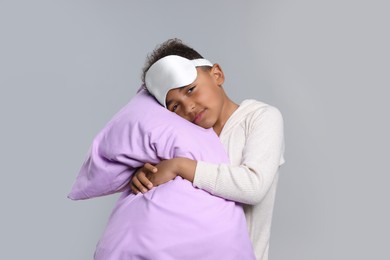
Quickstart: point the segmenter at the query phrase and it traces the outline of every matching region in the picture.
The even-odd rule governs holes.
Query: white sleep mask
[[[156,62],[150,67],[146,73],[145,78],[145,83],[146,87],[151,94],[157,99],[160,104],[166,107],[166,96],[169,90],[189,85],[195,81],[197,76],[197,72],[196,67],[201,66],[208,66],[212,67],[213,65],[211,62],[205,59],[198,59],[190,60],[180,56],[174,55],[170,55],[162,58]]]

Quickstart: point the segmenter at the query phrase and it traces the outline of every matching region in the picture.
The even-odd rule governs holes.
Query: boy
[[[176,38],[165,42],[156,48],[148,58],[142,77],[147,89],[159,102],[164,107],[191,122],[204,128],[213,128],[221,140],[229,156],[231,164],[215,164],[183,158],[174,158],[155,165],[146,164],[132,177],[131,186],[134,193],[145,192],[153,187],[162,184],[179,176],[192,182],[194,186],[207,191],[214,195],[245,204],[244,208],[248,229],[257,260],[268,260],[268,254],[272,215],[279,172],[279,168],[284,162],[284,150],[283,119],[278,109],[264,103],[254,100],[245,100],[239,105],[233,102],[226,94],[222,86],[224,82],[224,74],[219,64],[207,65],[201,64],[197,67],[196,60],[203,58],[200,54]],[[180,85],[169,85],[170,82],[184,82]],[[169,81],[173,78],[182,80]]]

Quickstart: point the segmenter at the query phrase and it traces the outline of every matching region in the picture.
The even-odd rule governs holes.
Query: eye
[[[188,94],[192,93],[196,86],[194,86],[192,87],[187,90],[187,94]]]
[[[171,111],[174,112],[175,112],[178,106],[179,105],[175,104],[171,107]]]

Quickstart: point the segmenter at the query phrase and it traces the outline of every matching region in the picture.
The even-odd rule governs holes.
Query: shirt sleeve
[[[254,205],[260,203],[267,193],[270,188],[279,169],[280,165],[284,163],[283,155],[284,151],[283,119],[279,110],[269,105],[267,108],[253,116],[251,122],[248,126],[244,149],[243,148],[241,164],[237,166],[222,164],[214,164],[198,161],[194,178],[193,185],[209,192],[214,195],[227,199],[247,204]]]

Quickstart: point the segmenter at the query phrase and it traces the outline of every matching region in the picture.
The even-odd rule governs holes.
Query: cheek
[[[186,115],[184,112],[178,111],[180,112],[176,112],[177,115],[185,119],[186,120],[191,122],[190,118],[187,116]]]
[[[201,97],[199,99],[201,103],[209,108],[215,109],[216,105],[217,106],[219,99],[219,97],[214,93],[210,92],[210,93],[205,94]]]
[[[212,93],[209,93],[209,91],[205,91],[201,90],[203,91],[199,91],[195,93],[194,92],[193,99],[199,104],[205,105],[203,106],[209,105],[210,101],[214,100],[213,99]]]

